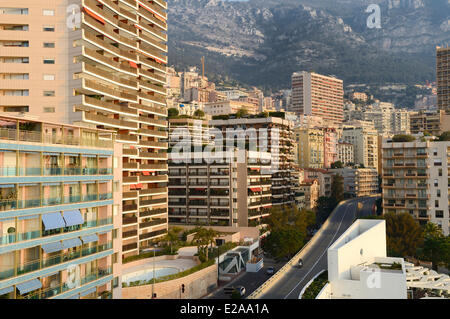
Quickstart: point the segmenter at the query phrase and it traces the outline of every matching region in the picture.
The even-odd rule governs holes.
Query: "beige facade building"
[[[306,179],[300,184],[299,189],[299,191],[304,194],[304,208],[309,209],[313,209],[317,206],[317,202],[319,198],[320,194],[320,186],[318,180],[314,180]]]
[[[344,192],[353,197],[361,197],[370,196],[378,193],[379,191],[378,173],[376,169],[368,168],[345,168],[341,169],[333,169],[329,171],[341,175],[344,180]]]
[[[430,221],[440,226],[447,237],[449,233],[449,205],[448,198],[449,166],[450,142],[419,141],[403,143],[393,143],[386,140],[383,143],[383,181],[382,185],[383,191],[383,206],[384,212],[409,213],[423,225]]]
[[[450,111],[450,47],[437,47],[437,98],[438,108],[446,111]]]
[[[238,111],[242,109],[246,109],[249,114],[257,114],[259,108],[257,105],[243,101],[229,100],[225,101],[221,101],[206,103],[204,105],[204,112],[207,114],[212,116],[234,114]]]
[[[298,164],[300,168],[324,168],[324,130],[317,128],[296,128],[295,131],[297,152],[298,158]]]
[[[346,142],[341,141],[337,143],[338,160],[340,161],[345,165],[350,165],[348,164],[354,163],[354,148],[353,144]]]
[[[373,168],[378,169],[378,134],[376,130],[366,129],[358,127],[343,127],[342,138],[345,142],[352,144],[354,148],[354,163],[357,164],[362,165],[366,168]]]
[[[162,142],[167,136],[166,88],[167,40],[167,5],[165,0],[130,0],[124,1],[96,0],[60,0],[51,2],[28,0],[15,1],[4,0],[0,9],[0,40],[2,44],[0,58],[0,91],[2,96],[0,108],[15,115],[24,112],[31,116],[39,116],[60,123],[77,123],[114,131],[117,141],[123,143],[123,213],[123,256],[133,255],[150,246],[152,241],[165,235],[167,228],[167,143]]]
[[[421,110],[417,112],[411,112],[410,117],[410,128],[411,134],[417,134],[427,132],[435,136],[439,135],[446,131],[450,131],[450,116],[443,110],[431,111],[427,111]]]
[[[334,77],[325,76],[311,72],[297,72],[292,75],[292,101],[289,111],[296,113],[298,115],[304,114],[322,117],[328,124],[338,125],[342,123],[343,119],[343,81]]]

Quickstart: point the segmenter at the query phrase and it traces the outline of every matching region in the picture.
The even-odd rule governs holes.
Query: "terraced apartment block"
[[[0,111],[39,117],[59,123],[78,124],[85,126],[115,131],[117,142],[123,143],[122,161],[123,195],[122,213],[123,217],[124,256],[134,255],[148,247],[153,240],[160,238],[167,232],[167,144],[163,140],[167,138],[166,81],[167,47],[167,3],[163,0],[70,0],[45,1],[25,0],[4,0],[0,6]]]

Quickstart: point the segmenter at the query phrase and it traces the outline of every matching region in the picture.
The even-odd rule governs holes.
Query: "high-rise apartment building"
[[[395,143],[385,140],[383,144],[383,170],[382,174],[383,180],[382,186],[383,190],[383,206],[384,212],[403,213],[409,213],[422,224],[430,221],[440,226],[447,237],[449,233],[449,210],[448,199],[450,142],[427,141],[423,142],[419,140],[413,142]]]
[[[450,111],[450,47],[437,47],[437,98],[438,108],[446,111]]]
[[[342,161],[343,165],[347,165],[353,163],[354,163],[354,148],[353,144],[342,141],[339,141],[337,145],[338,159],[338,161]]]
[[[425,133],[426,132],[432,135],[436,136],[441,134],[446,131],[450,131],[450,115],[446,114],[446,111],[442,110],[428,111],[421,110],[417,112],[411,112],[410,117],[410,132],[413,134]]]
[[[257,151],[262,153],[267,152],[271,154],[271,165],[272,171],[271,175],[272,187],[272,205],[294,204],[294,191],[292,188],[292,182],[294,178],[292,175],[294,160],[294,146],[295,140],[293,122],[277,117],[260,118],[254,117],[252,118],[243,118],[224,120],[213,120],[209,122],[211,127],[219,129],[222,133],[225,145],[229,139],[231,143],[244,144],[252,151]],[[251,149],[250,146],[257,146],[257,149]],[[245,133],[242,137],[239,132]]]
[[[292,75],[292,99],[289,111],[293,112],[298,115],[312,115],[322,117],[329,124],[339,125],[343,120],[343,81],[334,77],[326,76],[311,72],[301,71],[303,72],[297,72]]]
[[[300,168],[324,168],[324,133],[322,129],[318,128],[303,128],[299,127],[295,131],[297,152],[298,158],[298,164]]]
[[[114,143],[114,136],[109,131],[30,120],[18,117],[0,117],[0,299],[51,299],[121,298],[121,223],[120,212],[121,196],[119,187],[122,176],[120,158],[122,149],[120,144]]]
[[[122,1],[100,0],[59,0],[51,2],[29,0],[11,1],[2,1],[0,12],[0,95],[7,95],[1,101],[0,109],[6,112],[25,113],[34,116],[40,116],[62,123],[83,123],[92,127],[110,130],[116,133],[116,141],[123,143],[123,188],[124,256],[133,255],[148,247],[152,240],[163,237],[167,230],[167,144],[162,141],[167,138],[167,111],[165,99],[166,94],[167,32],[167,3],[163,0],[127,0]]]
[[[358,127],[352,127],[348,126],[343,128],[342,135],[342,139],[346,142],[352,144],[354,148],[354,163],[357,164],[362,165],[366,168],[373,168],[378,169],[378,134],[376,130]]]

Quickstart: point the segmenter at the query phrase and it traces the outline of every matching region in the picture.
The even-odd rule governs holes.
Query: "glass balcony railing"
[[[24,274],[41,269],[42,269],[62,263],[73,260],[107,250],[111,249],[113,248],[112,241],[108,243],[85,249],[78,249],[80,250],[60,254],[46,258],[39,259],[31,261],[21,264],[16,267],[12,267],[1,272],[0,273],[0,280],[1,280]]]
[[[38,207],[41,206],[41,200],[39,199],[28,199],[26,200],[19,200],[17,205],[19,209],[24,208]]]
[[[70,285],[66,283],[61,283],[55,287],[50,287],[42,288],[38,290],[34,291],[22,296],[17,296],[18,299],[47,299],[70,290],[74,289],[73,285]],[[95,269],[89,274],[85,276],[80,279],[80,284],[83,285],[87,284],[102,278],[108,275],[112,274],[112,267],[107,267],[105,268],[99,268]],[[108,294],[104,294],[105,296]]]
[[[0,176],[16,176],[17,172],[17,170],[15,166],[13,167],[0,167]]]
[[[109,218],[87,221],[82,225],[77,225],[69,227],[63,228],[63,231],[60,230],[44,231],[37,230],[33,231],[18,233],[12,233],[4,236],[0,236],[0,245],[4,245],[33,239],[43,237],[51,236],[56,234],[67,233],[106,225],[113,223],[113,218],[109,216]]]
[[[41,175],[41,168],[39,167],[29,168],[31,167],[25,167],[27,168],[20,167],[19,170],[19,176],[37,176]]]

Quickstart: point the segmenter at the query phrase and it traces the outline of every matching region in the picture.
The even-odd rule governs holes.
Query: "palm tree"
[[[197,229],[196,227],[196,232],[194,236],[193,240],[197,245],[198,253],[200,254],[201,251],[204,251],[205,247],[207,248],[208,244],[209,246],[208,231],[203,227],[198,227]],[[206,260],[208,260],[208,250],[206,249]]]
[[[172,247],[173,243],[177,242],[179,238],[179,234],[182,230],[182,228],[178,227],[171,227],[173,228],[169,228],[168,232],[164,238],[164,240],[170,243],[170,251],[172,255]]]
[[[215,236],[216,238],[218,234],[219,233],[211,228],[209,228],[206,232],[206,237],[209,245],[210,244],[211,246],[211,250],[213,247],[214,242],[215,244]],[[207,248],[206,257],[208,261],[208,250]]]

